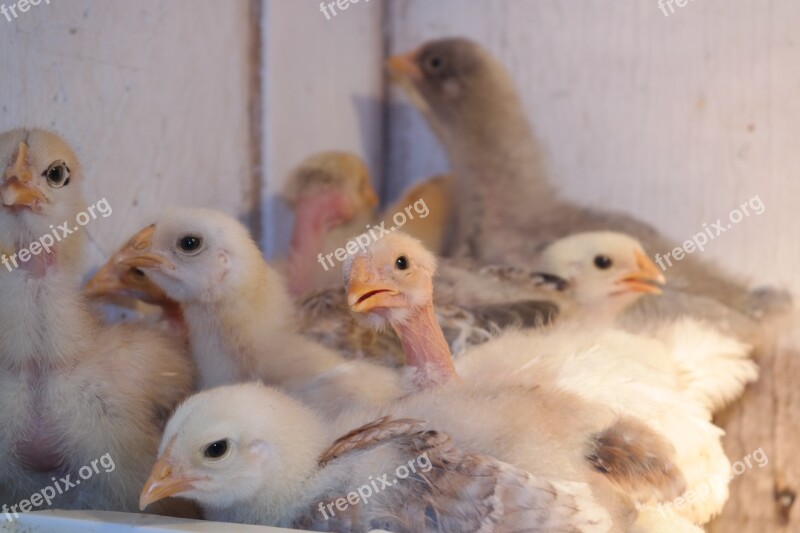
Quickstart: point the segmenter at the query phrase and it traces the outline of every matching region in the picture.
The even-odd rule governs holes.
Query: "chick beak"
[[[46,196],[32,184],[33,178],[28,159],[28,147],[26,143],[20,142],[14,163],[3,172],[3,183],[0,187],[0,195],[3,205],[12,208],[27,208],[33,211],[38,211],[40,203],[48,202]]]
[[[161,254],[152,250],[152,237],[156,228],[154,224],[145,228],[131,238],[128,244],[118,255],[117,263],[131,267],[145,269],[167,269],[174,270],[176,266]]]
[[[661,287],[667,282],[661,271],[653,261],[642,252],[637,250],[635,253],[636,261],[638,270],[626,275],[617,282],[623,285],[630,291],[654,294],[662,294]]]
[[[400,292],[386,283],[378,283],[370,280],[378,277],[366,264],[366,258],[358,257],[352,262],[348,286],[348,303],[352,311],[359,313],[367,313],[377,308],[387,308],[398,307],[402,304],[397,300]]]
[[[165,454],[162,458],[160,458],[152,468],[151,473],[140,494],[139,506],[141,511],[151,504],[165,498],[185,492],[194,488],[193,483],[198,479],[186,478],[174,475],[173,466],[169,460],[169,455]]]
[[[96,298],[114,295],[123,292],[125,288],[117,274],[117,268],[116,261],[113,259],[101,267],[98,271],[89,281],[84,288],[84,294],[90,298]]]
[[[406,53],[393,56],[386,61],[386,65],[388,70],[392,76],[398,79],[409,79],[416,82],[422,81],[424,76],[417,64],[418,49]]]

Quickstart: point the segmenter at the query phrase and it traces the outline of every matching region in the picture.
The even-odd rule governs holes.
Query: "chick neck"
[[[450,349],[435,314],[432,301],[422,307],[415,310],[409,317],[404,320],[391,322],[393,329],[399,338],[406,356],[406,364],[416,370],[415,380],[418,387],[423,388],[439,385],[457,376]]]
[[[269,350],[269,343],[290,331],[295,309],[278,273],[266,264],[259,256],[235,274],[236,283],[232,283],[233,273],[229,274],[224,288],[218,288],[213,297],[183,302],[183,312],[189,334],[189,341],[192,355],[198,368],[199,384],[203,389],[257,378],[257,368],[260,351]]]
[[[353,227],[358,232],[365,228],[372,215],[363,209],[354,208],[352,199],[343,192],[335,189],[321,191],[298,200],[295,210],[295,220],[289,250],[289,287],[292,295],[301,296],[314,289],[315,270],[321,268],[326,272],[330,268],[341,276],[339,265],[326,263],[322,255],[328,251],[332,252],[353,235]]]
[[[443,124],[436,128],[445,149],[453,173],[460,184],[455,190],[459,224],[456,243],[477,250],[470,250],[471,255],[491,257],[493,249],[504,244],[495,242],[498,235],[524,231],[531,217],[529,206],[531,202],[541,205],[557,202],[557,193],[547,177],[544,159],[532,127],[510,78],[506,83],[497,83],[486,95],[482,95],[465,110],[460,120]]]
[[[198,368],[201,388],[257,379],[269,384],[278,384],[288,387],[305,381],[342,363],[342,357],[323,346],[303,337],[297,330],[296,310],[280,274],[266,264],[259,256],[258,261],[251,261],[248,268],[238,276],[239,282],[228,286],[212,301],[190,303],[184,306],[184,314],[188,326],[191,351]]]
[[[18,268],[10,271],[0,266],[0,292],[3,304],[0,308],[0,364],[13,368],[39,372],[51,367],[75,364],[85,354],[91,354],[92,328],[97,325],[79,291],[79,280],[72,265],[55,262],[33,272],[28,269]],[[59,250],[55,253],[61,258],[63,253]]]

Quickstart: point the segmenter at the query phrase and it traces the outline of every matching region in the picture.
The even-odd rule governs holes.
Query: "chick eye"
[[[435,55],[430,55],[426,60],[426,64],[429,70],[434,72],[438,71],[442,68],[444,64],[444,60],[439,56]]]
[[[144,278],[146,277],[145,273],[141,269],[137,268],[134,267],[131,271],[134,277],[139,278]]]
[[[52,163],[42,174],[46,179],[49,185],[54,188],[59,188],[68,185],[70,181],[70,171],[64,160],[59,160]]]
[[[612,259],[607,256],[603,255],[599,255],[594,258],[594,263],[596,267],[603,270],[607,269],[611,267],[613,263]]]
[[[407,270],[409,266],[407,258],[404,256],[399,256],[395,261],[395,265],[397,269],[402,270]]]
[[[178,239],[177,245],[178,249],[183,252],[188,254],[193,255],[201,251],[203,244],[203,240],[201,237],[193,235],[187,235],[182,237]]]
[[[207,446],[204,451],[204,457],[212,459],[218,459],[224,456],[227,452],[229,448],[228,440],[221,440],[212,443]]]

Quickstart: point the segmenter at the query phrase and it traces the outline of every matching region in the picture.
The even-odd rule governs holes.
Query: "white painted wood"
[[[327,18],[320,10],[320,2],[309,0],[302,1],[264,0],[263,31],[264,82],[262,155],[264,160],[264,186],[262,198],[264,228],[262,243],[268,256],[279,255],[285,250],[291,228],[291,215],[278,199],[286,174],[305,157],[321,150],[350,150],[364,157],[375,179],[379,179],[382,167],[383,129],[383,73],[380,65],[384,55],[382,24],[384,3],[380,0],[362,0]]]
[[[251,161],[254,157],[247,103],[251,95],[251,45],[255,26],[250,22],[251,1],[243,0],[222,3],[211,0],[118,0],[98,2],[82,1],[41,3],[11,22],[0,15],[0,129],[36,125],[53,129],[65,136],[77,151],[87,174],[86,202],[93,203],[106,196],[113,209],[113,216],[88,224],[90,262],[96,267],[133,233],[151,221],[168,204],[214,207],[242,217],[250,210],[255,183]]]
[[[800,293],[800,241],[795,237],[800,221],[800,150],[796,149],[800,119],[800,47],[797,30],[800,25],[800,3],[793,0],[706,0],[691,2],[666,18],[655,0],[618,2],[540,0],[518,1],[411,0],[390,3],[391,52],[403,51],[435,36],[465,35],[485,44],[508,65],[519,85],[529,115],[548,155],[551,173],[565,195],[582,203],[627,211],[654,224],[676,240],[684,241],[757,194],[767,208],[763,215],[747,218],[709,244],[705,253],[755,281],[780,284]],[[447,168],[440,150],[422,121],[395,90],[391,115],[389,166],[392,194],[406,183]]]

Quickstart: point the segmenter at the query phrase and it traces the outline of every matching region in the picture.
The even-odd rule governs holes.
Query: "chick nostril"
[[[4,183],[11,183],[16,181],[19,184],[26,184],[31,181],[31,177],[30,173],[24,173],[15,172],[4,175]]]

